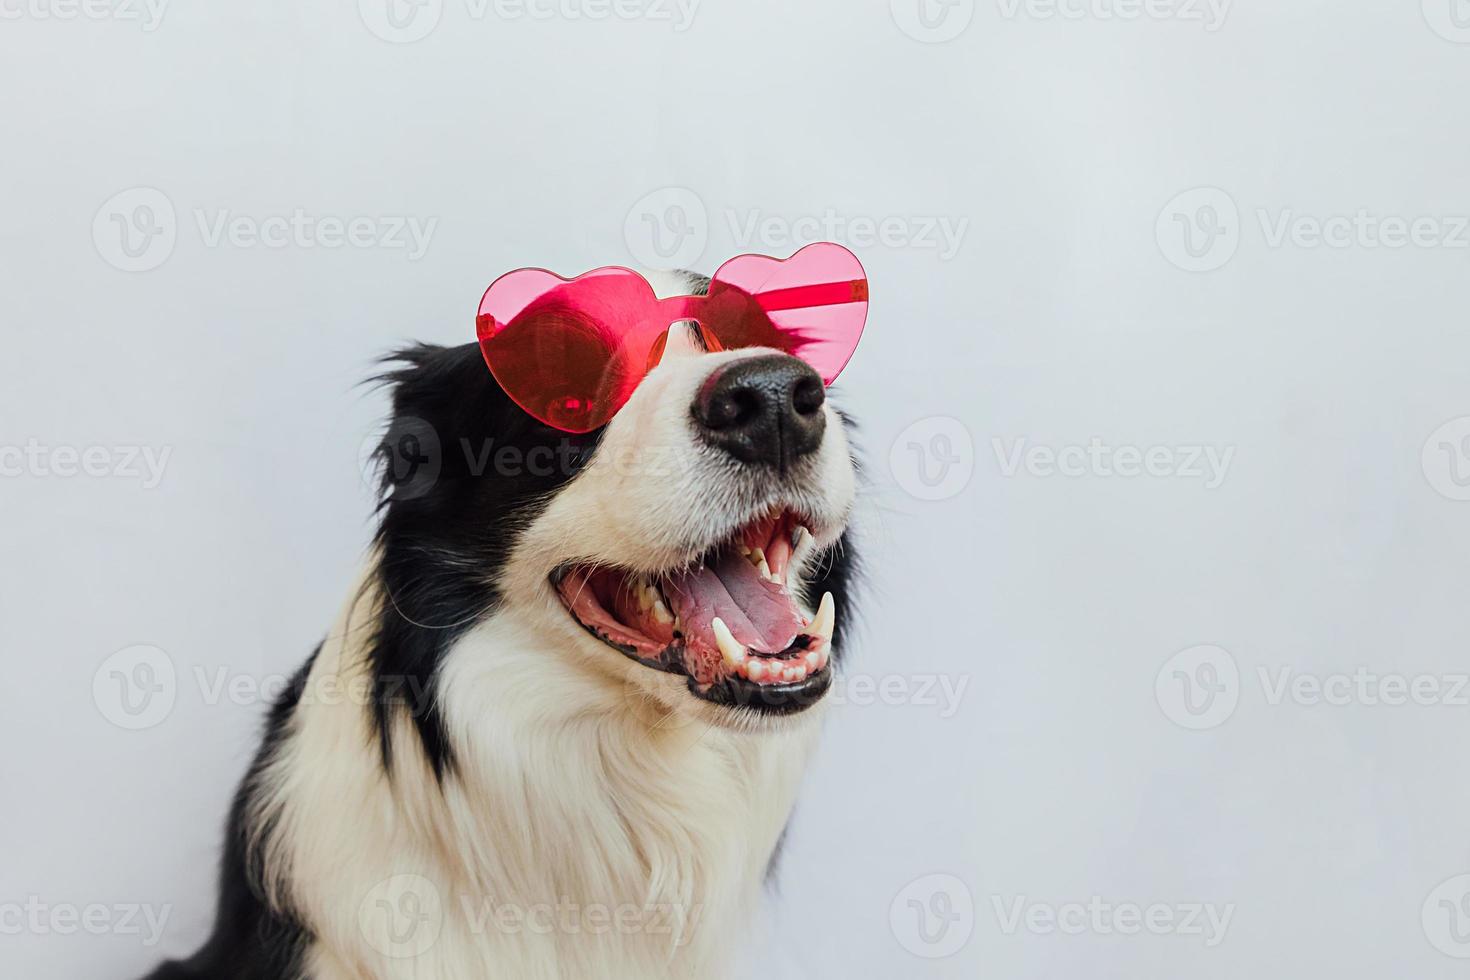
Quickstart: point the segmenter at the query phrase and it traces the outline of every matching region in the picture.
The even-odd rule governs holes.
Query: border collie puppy
[[[407,348],[389,373],[394,416],[380,451],[384,466],[381,520],[365,571],[326,637],[271,713],[263,745],[239,790],[229,821],[215,933],[193,958],[160,966],[154,980],[420,980],[723,977],[743,943],[814,741],[841,638],[853,561],[847,530],[856,476],[844,427],[811,366],[766,348],[706,352],[696,329],[673,324],[662,359],[607,426],[582,436],[550,429],[520,410],[494,381],[476,345]],[[703,291],[706,280],[670,273],[654,284],[663,295]]]

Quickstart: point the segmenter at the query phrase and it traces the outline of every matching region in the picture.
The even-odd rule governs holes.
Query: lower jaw
[[[781,716],[799,713],[814,705],[826,695],[833,681],[833,669],[830,660],[803,680],[790,683],[757,683],[737,674],[722,676],[712,682],[702,683],[690,675],[686,669],[683,649],[677,644],[671,645],[655,656],[647,656],[630,647],[610,641],[594,629],[582,624],[593,637],[644,667],[684,678],[689,694],[702,701],[730,709],[745,709],[759,714]]]
[[[759,684],[739,676],[728,676],[707,685],[700,685],[691,678],[687,680],[688,690],[696,697],[710,703],[733,709],[745,709],[766,715],[789,715],[801,712],[814,705],[824,697],[832,684],[833,673],[830,663],[799,682],[776,684]]]

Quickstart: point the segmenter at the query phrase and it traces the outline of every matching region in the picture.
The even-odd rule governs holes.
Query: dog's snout
[[[693,403],[693,413],[703,439],[744,463],[770,465],[783,469],[798,458],[819,448],[825,428],[825,392],[821,377],[806,362],[782,353],[734,361],[712,372],[701,387]]]

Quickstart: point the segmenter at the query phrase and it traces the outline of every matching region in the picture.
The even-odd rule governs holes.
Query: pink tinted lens
[[[606,267],[568,281],[543,270],[519,270],[498,279],[484,294],[477,319],[477,331],[483,355],[498,383],[522,409],[552,427],[579,434],[604,426],[628,399],[644,373],[647,351],[657,333],[650,314],[657,304],[646,282],[630,270]]]
[[[864,328],[868,303],[866,273],[853,253],[834,243],[817,243],[805,247],[784,261],[758,255],[740,255],[724,263],[713,277],[704,321],[727,347],[771,346],[799,357],[811,364],[829,385],[838,376],[852,356]]]

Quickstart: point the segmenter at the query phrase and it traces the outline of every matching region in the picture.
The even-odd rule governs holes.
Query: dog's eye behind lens
[[[604,424],[617,408],[616,400],[621,394],[615,344],[605,325],[582,312],[553,302],[527,310],[488,342],[498,372],[509,392],[522,406],[550,425],[570,431],[587,431]]]

